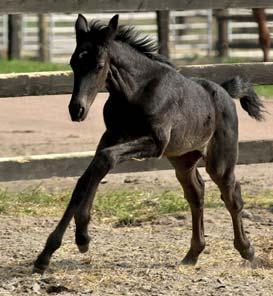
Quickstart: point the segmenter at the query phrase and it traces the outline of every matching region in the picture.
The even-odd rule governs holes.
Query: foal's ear
[[[107,42],[108,42],[114,39],[118,30],[118,25],[119,15],[117,14],[113,16],[109,22],[107,29],[106,43]]]
[[[88,22],[86,18],[81,14],[79,14],[75,24],[76,38],[77,43],[78,43],[84,34],[84,33],[88,32]]]

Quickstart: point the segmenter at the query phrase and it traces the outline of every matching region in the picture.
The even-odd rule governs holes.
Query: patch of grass
[[[271,98],[269,97],[273,98],[273,85],[258,85],[260,86],[255,86],[255,90],[259,96],[264,96],[262,97]]]
[[[152,192],[118,190],[109,192],[99,192],[94,200],[93,213],[94,217],[103,221],[116,221],[125,224],[133,224],[138,221],[151,220],[161,215],[177,213],[188,209],[188,204],[180,192],[170,191],[166,191],[158,193]],[[0,190],[0,213],[5,214],[51,216],[60,216],[70,199],[71,193],[67,192],[56,192],[52,193],[46,192],[39,187],[29,190],[25,190],[19,193],[11,193],[4,190]]]
[[[243,197],[245,202],[245,206],[248,208],[252,208],[254,207],[259,208],[257,207],[266,208],[272,208],[273,206],[273,191],[268,189],[263,192],[257,194],[245,193]]]
[[[57,215],[60,209],[65,207],[70,194],[65,192],[51,193],[45,192],[39,187],[29,190],[27,189],[19,193],[11,193],[4,190],[0,190],[0,213],[7,214],[15,214],[38,215]]]
[[[205,207],[210,208],[215,208],[224,207],[224,204],[220,197],[220,192],[217,190],[211,190],[207,192],[206,191],[205,202]]]
[[[172,191],[154,192],[116,190],[109,192],[99,192],[95,199],[93,209],[93,216],[98,219],[104,222],[114,222],[120,225],[136,225],[143,221],[148,221],[164,215],[172,215],[189,209],[189,205],[183,197],[181,192]],[[10,193],[4,190],[0,190],[0,213],[12,215],[55,216],[61,216],[61,215],[69,200],[71,195],[69,192],[58,192],[52,193],[46,192],[39,187],[29,190],[18,193]],[[254,195],[248,194],[244,195],[244,200],[247,208],[254,207],[259,207],[268,208],[273,206],[273,191],[268,190],[258,195]],[[205,208],[214,208],[223,207],[223,202],[221,201],[219,192],[211,190],[207,194],[205,200]]]
[[[31,72],[52,71],[71,70],[69,65],[61,64],[47,63],[31,60],[11,60],[13,61],[4,60],[0,59],[0,73],[18,73]]]
[[[115,192],[110,192],[102,194],[98,194],[94,204],[94,212],[97,217],[104,220],[115,220],[121,222],[126,225],[136,223],[140,220],[145,221],[153,219],[161,215],[174,213],[188,209],[188,205],[179,192],[166,191],[161,193],[134,191],[117,191]]]

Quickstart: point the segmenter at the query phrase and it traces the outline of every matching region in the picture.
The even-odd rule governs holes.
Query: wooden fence
[[[25,13],[75,13],[79,12],[84,13],[88,12],[92,13],[97,12],[129,11],[145,11],[168,10],[182,10],[205,9],[243,8],[273,7],[273,3],[272,0],[232,0],[234,1],[226,0],[210,0],[206,1],[198,0],[160,0],[162,1],[154,0],[99,0],[95,1],[87,0],[64,0],[60,1],[52,0],[45,0],[41,1],[29,0],[20,1],[16,0],[1,0],[0,5],[0,14]]]
[[[212,25],[212,10],[195,10],[193,11],[174,11],[170,12],[169,32],[170,54],[171,59],[178,59],[182,57],[192,57],[196,55],[200,55],[205,56],[210,54],[213,46],[211,29]],[[42,45],[48,47],[49,61],[60,63],[66,63],[74,50],[75,44],[74,24],[78,14],[48,14],[47,17],[47,43]],[[23,16],[22,23],[22,56],[27,57],[36,58],[41,56],[39,51],[40,47],[39,24],[39,20],[38,15],[28,14]],[[119,23],[123,24],[132,25],[138,30],[156,41],[157,37],[156,12],[148,12],[136,13],[130,12],[128,13],[120,13]],[[5,51],[7,48],[7,15],[0,16],[0,50]],[[94,14],[84,14],[88,20],[99,19],[103,21],[109,20],[113,13],[105,13],[103,14],[98,13]],[[179,23],[182,18],[186,23]]]
[[[235,1],[220,0],[201,1],[199,0],[171,0],[161,1],[153,0],[149,1],[141,0],[137,0],[133,1],[129,0],[90,1],[84,0],[80,1],[68,0],[59,1],[51,0],[38,1],[30,0],[19,1],[13,0],[2,0],[0,3],[0,13],[18,13],[79,12],[125,11],[181,10],[201,8],[205,9],[214,8],[243,7],[247,8],[256,7],[273,7],[273,0],[262,1],[242,0]],[[0,159],[0,181],[37,178],[45,178],[53,176],[68,176],[80,175],[92,157],[91,152],[88,153],[82,153],[59,155],[52,155],[25,157],[5,158]],[[70,72],[58,72],[53,73],[10,74],[0,76],[0,97],[8,96],[12,97],[16,96],[33,95],[58,94],[71,92],[72,82],[72,76]],[[273,84],[273,63],[250,63],[246,64],[229,64],[182,67],[181,72],[186,76],[199,76],[209,78],[215,81],[220,82],[235,75],[241,75],[256,84]],[[244,142],[240,143],[240,149],[239,163],[246,163],[269,162],[273,162],[273,140],[261,141]],[[116,172],[140,171],[144,170],[163,169],[169,168],[165,160],[152,159],[144,162],[134,162],[126,163],[117,168]]]
[[[24,156],[4,158],[0,158],[0,172],[5,172],[0,175],[0,182],[21,180],[40,179],[44,179],[54,177],[70,177],[82,175],[84,169],[88,166],[94,155],[94,152],[90,151],[91,152],[82,152],[59,154]],[[273,162],[273,140],[263,140],[261,141],[244,141],[239,143],[239,149],[240,153],[238,161],[238,164],[263,163]],[[165,158],[161,159],[154,159],[156,158],[143,161],[128,161],[121,164],[109,173],[123,173],[149,171],[164,170],[172,169],[171,165]],[[199,166],[203,166],[202,161]]]
[[[231,9],[225,10],[226,14],[221,16],[214,12],[217,17],[215,22],[211,9],[201,10],[171,11],[169,18],[169,46],[171,59],[191,58],[195,56],[208,56],[215,51],[215,42],[219,50],[220,41],[215,38],[216,24],[219,22],[226,24],[226,40],[225,44],[226,50],[226,55],[233,57],[262,57],[262,51],[260,48],[257,24],[250,9]],[[43,34],[47,39],[46,43],[40,42],[41,38],[40,31],[38,25],[41,15],[28,14],[23,15],[22,26],[22,56],[39,58],[42,60],[48,60],[59,63],[66,63],[72,52],[75,44],[74,25],[76,14],[61,14],[51,13],[43,16],[48,21],[44,22],[47,34]],[[157,38],[156,12],[120,12],[120,22],[134,26],[139,31],[147,35],[156,40]],[[7,15],[0,15],[0,48],[4,53],[7,49]],[[112,13],[96,13],[94,14],[86,14],[87,19],[109,19]],[[266,9],[268,22],[267,25],[273,34],[273,9]],[[47,56],[39,48],[44,46]]]
[[[246,9],[228,9],[224,15],[217,17],[218,22],[222,22],[226,24],[227,29],[226,36],[226,43],[225,45],[227,49],[226,55],[231,57],[250,58],[262,58],[263,54],[259,41],[259,32],[257,23],[253,15],[252,10]],[[271,36],[273,33],[273,9],[266,9],[267,26],[269,29]]]
[[[0,74],[0,97],[30,96],[47,95],[71,93],[73,85],[73,77],[71,71],[55,71],[53,72],[21,73],[17,74]],[[180,68],[180,72],[187,77],[201,77],[210,79],[216,82],[221,83],[229,78],[239,75],[251,82],[258,85],[268,85],[273,84],[273,63],[239,63],[235,64],[219,64],[205,65],[185,66]],[[101,92],[106,91],[102,89]]]

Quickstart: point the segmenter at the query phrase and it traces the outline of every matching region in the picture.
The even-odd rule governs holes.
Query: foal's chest
[[[148,122],[147,124],[147,119],[140,107],[136,105],[128,103],[126,100],[118,99],[113,99],[110,97],[105,104],[103,112],[105,125],[107,130],[115,135],[134,137],[145,135],[149,132],[150,128]]]

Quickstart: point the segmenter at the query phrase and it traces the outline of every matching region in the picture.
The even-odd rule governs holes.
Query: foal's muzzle
[[[69,111],[71,118],[72,122],[73,121],[79,122],[84,120],[86,116],[86,111],[85,107],[80,104],[76,103],[74,103],[69,105]]]

